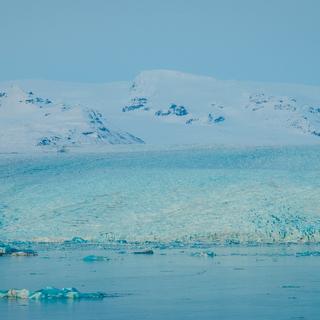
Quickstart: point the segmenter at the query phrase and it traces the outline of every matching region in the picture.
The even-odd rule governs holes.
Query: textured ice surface
[[[106,261],[111,260],[107,257],[103,256],[91,255],[87,255],[89,256],[85,256],[83,259],[84,262],[89,262]]]
[[[4,244],[0,242],[0,256],[36,256],[37,254],[34,250],[30,249],[19,249],[6,244]]]
[[[191,256],[198,257],[203,257],[208,258],[208,257],[212,258],[216,256],[216,254],[212,251],[200,251],[196,252],[192,252],[191,255]]]
[[[82,293],[75,288],[64,288],[60,289],[53,287],[46,287],[39,290],[34,291],[30,291],[26,289],[12,289],[0,291],[0,298],[13,299],[23,299],[40,300],[63,299],[102,299],[107,295],[101,292],[89,293]]]
[[[320,238],[320,147],[291,147],[287,148],[220,149],[200,149],[173,151],[159,151],[77,155],[63,154],[30,158],[17,155],[2,155],[0,159],[0,240],[60,241],[74,238],[103,242],[121,240],[131,242],[155,241],[165,243],[180,241],[184,243],[206,242],[225,243],[257,243],[318,242]]]
[[[298,257],[316,256],[316,257],[320,256],[320,251],[306,251],[302,252],[297,252],[296,255]]]

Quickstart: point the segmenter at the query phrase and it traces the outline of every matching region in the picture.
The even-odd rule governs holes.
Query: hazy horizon
[[[0,1],[3,15],[0,21],[2,33],[0,60],[1,70],[0,81],[8,81],[18,79],[38,79],[77,82],[105,83],[130,80],[142,70],[166,69],[230,80],[290,83],[320,85],[320,66],[318,59],[320,52],[320,44],[317,40],[320,28],[320,21],[318,17],[320,2],[313,0],[302,1],[296,0],[269,1],[253,0],[236,1],[182,0],[163,1],[145,0],[134,1],[124,0],[65,1],[59,0],[53,2],[36,0],[27,2],[20,0]]]

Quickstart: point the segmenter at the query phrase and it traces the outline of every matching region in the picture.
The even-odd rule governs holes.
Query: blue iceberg
[[[104,261],[109,261],[110,259],[110,258],[103,256],[89,255],[85,257],[84,256],[83,261],[88,262]]]
[[[49,286],[39,290],[35,291],[30,291],[26,289],[11,289],[3,291],[0,291],[0,298],[13,299],[18,299],[41,300],[64,299],[69,299],[73,300],[78,299],[102,299],[107,296],[104,292],[83,293],[79,291],[75,288],[63,288],[61,289]]]

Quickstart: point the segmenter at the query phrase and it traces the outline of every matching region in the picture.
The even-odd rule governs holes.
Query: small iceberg
[[[83,261],[88,262],[106,261],[109,261],[110,259],[110,258],[103,256],[89,255],[85,257],[84,256]]]
[[[320,256],[320,251],[307,251],[303,252],[300,252],[296,253],[296,257],[300,257],[315,256]]]
[[[0,256],[37,256],[37,254],[34,250],[28,249],[19,249],[0,243]]]
[[[205,258],[209,257],[212,258],[216,256],[216,254],[212,251],[202,251],[198,252],[195,252],[191,253],[191,256],[196,257],[207,257]]]
[[[301,287],[297,285],[296,285],[283,285],[282,288],[287,289],[297,289]]]
[[[79,291],[75,288],[63,288],[61,289],[53,287],[48,287],[35,291],[30,291],[26,289],[11,289],[3,291],[0,291],[0,298],[7,299],[23,299],[36,300],[67,299],[75,300],[76,299],[102,299],[107,296],[104,292],[83,293]]]
[[[145,249],[147,250],[139,251],[134,251],[133,254],[146,255],[153,255],[154,253],[155,252],[151,249]]]
[[[0,291],[0,298],[17,299],[29,299],[30,291],[26,289],[11,289],[4,291]]]
[[[88,240],[86,240],[80,237],[74,237],[70,240],[65,240],[64,243],[67,244],[79,244],[88,243]]]

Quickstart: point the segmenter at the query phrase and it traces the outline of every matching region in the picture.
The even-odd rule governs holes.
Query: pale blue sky
[[[31,78],[76,81],[103,82],[132,79],[139,71],[150,69],[172,69],[199,74],[209,75],[222,79],[231,79],[320,84],[320,1],[314,0],[128,0],[0,0],[0,80]]]

